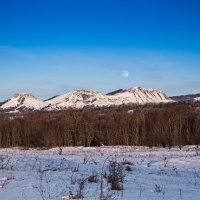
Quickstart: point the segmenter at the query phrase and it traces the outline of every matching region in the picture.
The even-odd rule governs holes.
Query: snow
[[[194,97],[194,101],[200,101],[200,97],[196,97],[195,99]]]
[[[47,103],[49,104],[48,108],[49,110],[56,109],[61,109],[71,107],[78,108],[82,108],[86,106],[93,106],[98,107],[116,105],[129,104],[131,103],[136,104],[155,103],[159,103],[163,102],[166,103],[171,102],[173,101],[162,92],[162,91],[151,89],[148,90],[140,87],[133,87],[135,88],[125,89],[122,91],[113,95],[106,95],[99,92],[87,91],[82,90],[78,91],[71,92],[57,97],[46,102]],[[86,94],[87,98],[83,98]]]
[[[1,106],[1,109],[18,109],[23,108],[30,109],[34,109],[38,110],[44,108],[46,105],[46,103],[42,101],[37,99],[37,98],[30,94],[20,93],[22,94],[18,94],[11,98],[11,99]]]
[[[0,149],[0,199],[9,200],[17,199],[22,200],[35,200],[50,199],[55,200],[72,198],[76,194],[80,181],[85,180],[91,175],[96,174],[99,180],[102,180],[103,190],[104,195],[110,194],[113,199],[134,200],[132,199],[150,200],[164,199],[171,200],[177,199],[190,200],[198,200],[200,193],[200,149],[195,146],[186,146],[181,149],[175,147],[170,149],[164,148],[132,147],[91,147],[87,148],[83,147],[75,147],[55,148],[47,150],[32,149],[24,150],[20,148]],[[109,185],[106,181],[101,172],[108,172],[108,164],[113,160],[119,163],[123,163],[124,173],[125,175],[124,190],[120,191],[109,190]],[[83,192],[84,199],[92,200],[99,199],[101,188],[101,181],[97,183],[85,181]],[[124,170],[129,165],[131,171]]]
[[[97,99],[94,103],[95,106],[105,106],[114,105],[129,104],[131,103],[136,104],[155,103],[162,103],[160,102],[166,103],[171,102],[173,101],[162,92],[162,91],[150,89],[150,90],[139,87],[135,87],[126,90],[120,91],[120,92],[113,95],[106,95],[104,99]]]
[[[4,110],[20,111],[22,107],[23,108],[37,110],[59,110],[66,109],[70,107],[75,108],[82,108],[88,106],[101,107],[105,106],[106,107],[114,105],[131,104],[129,103],[135,104],[158,103],[163,103],[174,102],[168,97],[167,97],[165,93],[159,90],[151,89],[146,89],[139,87],[135,87],[133,88],[125,89],[121,90],[113,95],[106,95],[102,93],[98,92],[82,90],[78,90],[61,95],[47,101],[41,101],[36,98],[30,94],[19,94],[10,99],[7,103],[3,104],[0,108]]]
[[[47,109],[60,109],[72,107],[77,108],[83,108],[84,106],[91,105],[91,103],[94,99],[95,98],[104,98],[102,97],[106,96],[99,92],[90,91],[80,90],[75,90],[77,91],[70,92],[63,95],[58,96],[48,101],[45,102],[50,105],[48,107]]]

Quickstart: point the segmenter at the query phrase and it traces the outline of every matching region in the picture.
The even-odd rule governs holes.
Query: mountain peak
[[[128,89],[131,90],[142,90],[145,89],[140,86],[136,86]]]
[[[159,90],[151,89],[145,89],[141,87],[137,86],[138,87],[134,87],[127,89],[123,89],[117,90],[108,94],[107,95],[97,91],[77,90],[61,95],[55,97],[45,101],[42,101],[33,96],[32,94],[22,93],[17,94],[1,106],[0,108],[7,111],[11,112],[15,112],[23,110],[60,110],[70,108],[70,107],[75,108],[81,108],[89,106],[100,107],[118,106],[124,104],[133,104],[162,103],[166,103],[174,101],[168,97],[165,93]]]
[[[14,112],[26,110],[39,110],[45,107],[46,106],[45,102],[41,101],[31,94],[23,93],[19,93],[15,95],[5,103],[1,106],[1,109],[8,110]]]
[[[15,98],[29,98],[38,99],[36,97],[31,94],[27,93],[17,93],[19,94],[15,94],[14,97]]]
[[[72,93],[75,95],[84,95],[93,96],[98,94],[102,94],[99,92],[94,91],[82,90],[76,90]]]
[[[128,91],[142,91],[147,90],[139,86],[134,86],[136,87],[133,87],[125,90]]]

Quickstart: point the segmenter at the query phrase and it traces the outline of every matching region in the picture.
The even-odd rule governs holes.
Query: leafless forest
[[[130,106],[113,108],[99,109],[90,109],[76,110],[72,109],[60,112],[46,112],[42,111],[38,112],[32,112],[21,114],[0,114],[0,147],[12,147],[16,146],[29,147],[44,147],[48,148],[58,146],[93,146],[94,139],[108,146],[123,145],[150,146],[149,147],[155,146],[168,147],[175,146],[192,145],[198,145],[200,142],[200,113],[198,106],[187,103],[181,103],[175,104],[153,106],[148,106],[134,107]]]

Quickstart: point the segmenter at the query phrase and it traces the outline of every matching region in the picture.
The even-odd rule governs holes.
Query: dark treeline
[[[16,146],[31,147],[41,147],[70,146],[90,146],[94,138],[99,140],[105,145],[122,145],[157,146],[161,146],[166,147],[188,145],[193,144],[195,145],[200,144],[200,113],[199,109],[187,104],[170,104],[170,105],[157,108],[150,107],[133,109],[132,112],[123,111],[123,109],[119,107],[117,111],[112,109],[101,112],[98,109],[94,110],[89,109],[77,110],[71,110],[59,112],[34,112],[18,115],[14,115],[0,114],[0,147],[12,147]]]

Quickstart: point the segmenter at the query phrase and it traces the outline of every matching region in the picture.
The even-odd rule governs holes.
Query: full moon
[[[124,69],[121,73],[121,76],[124,78],[128,78],[129,74],[129,71],[125,70]]]

